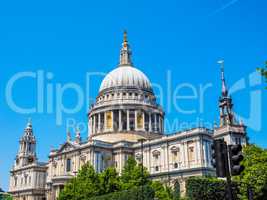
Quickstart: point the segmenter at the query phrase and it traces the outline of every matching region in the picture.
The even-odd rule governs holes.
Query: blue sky
[[[250,1],[242,0],[211,0],[195,1],[191,0],[183,1],[174,0],[160,1],[145,1],[141,0],[129,1],[64,1],[1,1],[0,6],[0,104],[1,139],[0,152],[0,188],[8,189],[8,182],[9,170],[13,162],[18,149],[18,141],[22,134],[28,117],[32,117],[34,131],[38,141],[38,156],[40,161],[46,161],[51,146],[57,147],[66,140],[66,120],[71,118],[83,123],[87,122],[86,114],[88,109],[84,103],[79,111],[73,114],[63,114],[62,125],[56,125],[56,112],[47,113],[47,101],[44,99],[44,112],[25,114],[17,113],[8,105],[5,91],[10,78],[21,72],[30,72],[35,73],[39,70],[53,74],[52,79],[45,79],[44,86],[50,85],[54,89],[59,84],[75,83],[81,87],[84,93],[89,92],[91,98],[95,98],[103,76],[95,77],[89,88],[85,89],[87,72],[107,72],[115,68],[118,63],[118,59],[123,30],[127,28],[130,43],[133,51],[134,64],[148,76],[152,83],[161,85],[163,89],[163,106],[166,111],[166,118],[171,124],[175,121],[188,123],[195,122],[197,118],[206,123],[211,123],[218,118],[218,98],[220,94],[220,73],[219,66],[215,63],[220,59],[224,58],[227,83],[229,88],[240,80],[245,80],[246,87],[232,94],[235,105],[235,112],[242,117],[250,119],[248,131],[250,141],[263,147],[267,147],[266,105],[262,105],[266,101],[267,91],[263,91],[264,83],[249,86],[248,76],[258,67],[262,67],[267,58],[266,54],[267,40],[267,15],[266,10],[267,2],[263,0]],[[204,107],[200,108],[199,104],[200,98],[187,100],[183,99],[177,101],[179,107],[189,110],[196,109],[193,114],[185,114],[177,111],[173,105],[169,106],[167,102],[176,87],[185,83],[191,84],[199,95],[199,87],[204,85],[211,84],[204,96]],[[20,107],[30,107],[36,104],[37,89],[36,82],[30,78],[24,78],[17,82],[12,91],[14,100]],[[63,104],[67,107],[73,107],[77,100],[77,94],[73,91],[67,91],[62,98]],[[192,90],[184,88],[179,95],[192,95]],[[167,73],[171,74],[171,84],[167,80]],[[165,132],[174,132],[170,126]],[[255,95],[261,95],[260,99],[253,99]],[[261,113],[255,108],[260,105]],[[54,93],[53,106],[57,95]],[[81,135],[86,139],[86,132]],[[251,109],[256,112],[251,115]],[[160,92],[155,88],[156,94]]]

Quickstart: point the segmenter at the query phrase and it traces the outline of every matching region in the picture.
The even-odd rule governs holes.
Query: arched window
[[[180,185],[178,181],[179,180],[175,181],[173,189],[174,189],[173,194],[174,199],[180,199]]]

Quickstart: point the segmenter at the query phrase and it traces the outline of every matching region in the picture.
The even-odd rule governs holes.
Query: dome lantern
[[[119,67],[123,66],[127,66],[132,65],[131,57],[132,53],[130,48],[130,44],[129,46],[127,38],[127,33],[128,32],[124,31],[124,35],[123,40],[122,47],[120,51],[120,60]]]

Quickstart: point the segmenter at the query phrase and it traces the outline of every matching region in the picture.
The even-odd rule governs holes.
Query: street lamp
[[[141,184],[141,194],[142,198],[140,199],[144,199],[143,191],[144,179],[144,168],[143,163],[144,165],[143,160],[143,144],[145,140],[146,139],[142,138],[137,141],[141,143],[141,171],[142,175]]]

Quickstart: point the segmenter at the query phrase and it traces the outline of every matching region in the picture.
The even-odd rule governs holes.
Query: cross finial
[[[29,116],[27,124],[27,128],[31,128],[32,126],[32,120]]]
[[[125,45],[126,42],[126,45],[128,41],[127,38],[127,30],[124,30],[123,41]]]

